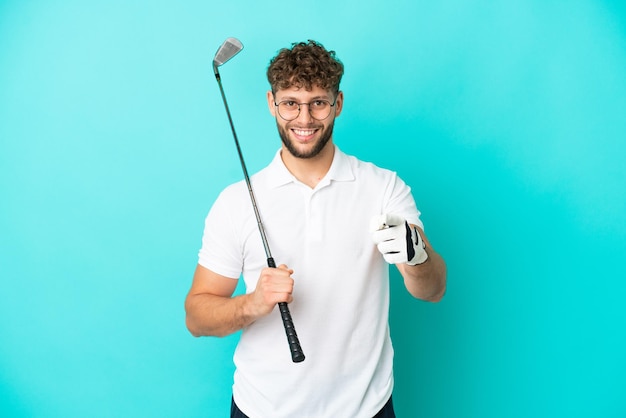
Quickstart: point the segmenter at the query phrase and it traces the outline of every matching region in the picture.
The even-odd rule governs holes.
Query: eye
[[[298,105],[295,101],[291,100],[287,100],[282,102],[281,101],[281,105],[287,109],[294,109],[298,107]]]
[[[311,103],[310,105],[314,108],[320,109],[325,108],[328,104],[328,102],[324,100],[316,100],[312,102]]]

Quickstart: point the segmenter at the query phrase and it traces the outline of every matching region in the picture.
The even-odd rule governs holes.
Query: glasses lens
[[[307,104],[305,103],[312,118],[319,120],[325,119],[330,115],[332,104],[326,100],[316,100]],[[288,100],[286,101],[282,101],[277,104],[279,116],[288,121],[294,120],[300,115],[301,105],[294,101]]]
[[[297,118],[299,114],[300,110],[300,106],[294,101],[283,101],[278,104],[278,111],[280,116],[284,119],[289,121]]]
[[[309,103],[309,111],[312,117],[318,120],[322,120],[328,117],[330,113],[330,109],[331,107],[329,102],[325,100],[317,100]]]

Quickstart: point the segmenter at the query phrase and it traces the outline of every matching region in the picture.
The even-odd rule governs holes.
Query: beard
[[[294,143],[289,137],[289,129],[286,127],[284,128],[279,125],[277,120],[277,126],[280,138],[290,154],[297,158],[308,159],[315,157],[320,153],[331,139],[334,125],[334,120],[322,133],[322,135],[310,150],[305,152],[299,150]]]

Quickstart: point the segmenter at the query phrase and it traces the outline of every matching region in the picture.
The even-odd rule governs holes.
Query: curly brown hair
[[[342,63],[336,56],[334,51],[328,51],[319,43],[309,39],[307,43],[303,42],[293,43],[291,48],[282,48],[275,57],[271,60],[267,70],[267,77],[273,93],[277,91],[287,89],[293,86],[310,90],[315,86],[335,93],[339,92],[339,85],[344,72],[344,67]]]

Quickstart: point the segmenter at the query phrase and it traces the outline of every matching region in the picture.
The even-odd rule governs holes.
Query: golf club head
[[[217,67],[222,65],[233,57],[243,49],[243,44],[237,39],[232,37],[228,37],[220,47],[216,53],[213,62],[213,67],[217,75]]]

